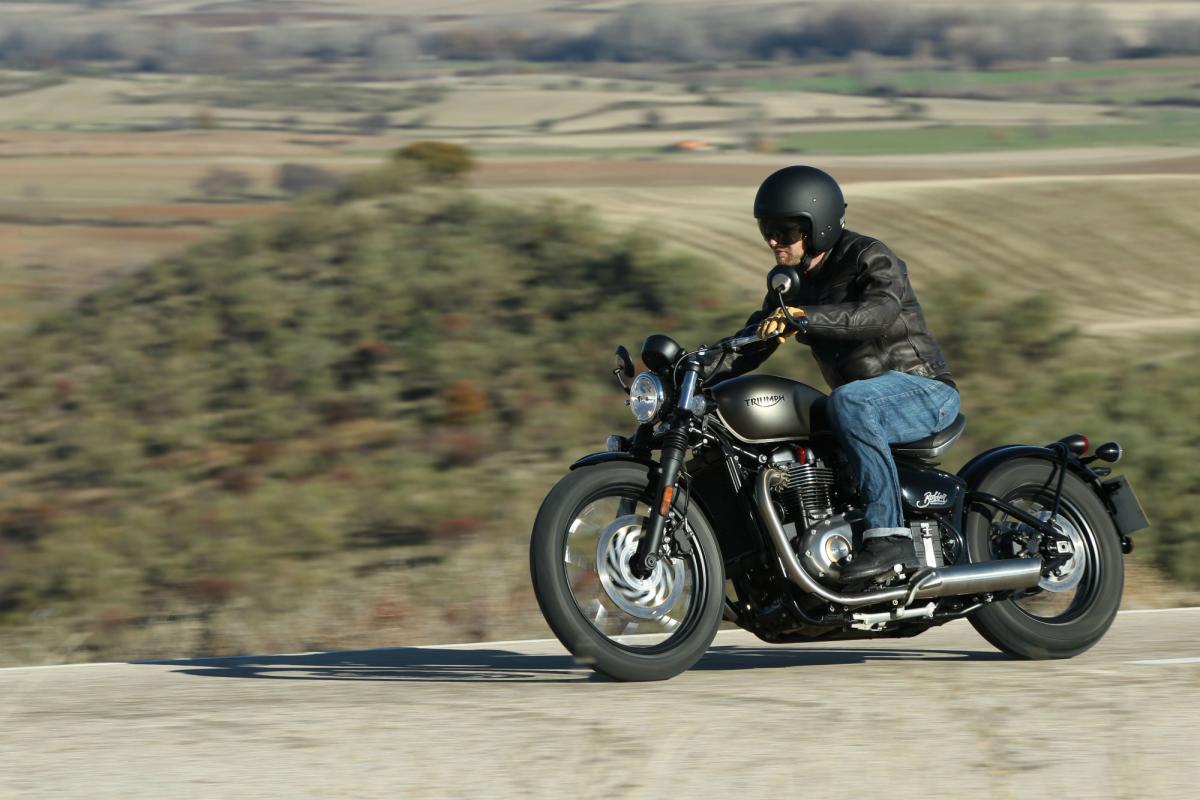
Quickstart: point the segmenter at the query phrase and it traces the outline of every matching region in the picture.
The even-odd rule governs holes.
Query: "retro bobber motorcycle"
[[[937,469],[935,461],[965,430],[964,416],[924,440],[891,445],[919,567],[906,574],[903,567],[855,584],[841,580],[840,572],[862,546],[862,507],[824,413],[825,394],[798,381],[767,374],[748,374],[706,386],[701,377],[706,366],[759,340],[749,333],[689,352],[667,336],[651,335],[640,352],[647,370],[636,375],[626,348],[618,347],[616,373],[639,425],[632,437],[610,436],[606,451],[582,457],[547,495],[533,525],[530,556],[533,587],[542,612],[555,635],[578,660],[618,680],[661,680],[685,671],[705,653],[723,618],[771,643],[912,636],[955,619],[967,618],[989,643],[1017,658],[1067,658],[1085,651],[1101,638],[1115,618],[1123,590],[1123,553],[1132,552],[1131,534],[1149,524],[1125,477],[1108,478],[1123,449],[1114,441],[1089,453],[1088,439],[1076,433],[1044,446],[1008,445],[982,452],[954,474]],[[784,296],[799,280],[793,267],[773,268],[767,283],[787,316]]]

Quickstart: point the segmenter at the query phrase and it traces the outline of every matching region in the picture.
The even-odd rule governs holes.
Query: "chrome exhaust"
[[[770,496],[770,488],[784,479],[782,473],[772,467],[760,471],[756,484],[756,503],[786,575],[799,587],[831,602],[851,608],[896,600],[901,609],[920,599],[1033,587],[1040,581],[1042,564],[1040,559],[1015,559],[918,570],[907,585],[857,594],[845,594],[832,590],[818,582],[800,563],[789,542]]]

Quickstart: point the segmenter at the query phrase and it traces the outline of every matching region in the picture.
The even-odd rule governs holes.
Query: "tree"
[[[394,152],[393,156],[395,160],[403,162],[415,162],[432,176],[440,178],[450,178],[462,176],[471,171],[475,165],[474,158],[469,148],[451,143],[436,141],[419,141],[406,146]]]
[[[380,135],[386,132],[391,126],[391,120],[388,114],[382,113],[373,113],[351,119],[350,124],[357,132],[366,135]]]
[[[335,173],[312,165],[291,162],[280,165],[276,173],[275,186],[287,194],[295,195],[310,191],[315,191],[327,189],[335,189],[344,183],[343,179]]]
[[[216,167],[211,169],[201,178],[195,182],[194,189],[204,196],[213,199],[222,198],[235,198],[243,195],[253,186],[253,179],[244,172],[221,167]]]

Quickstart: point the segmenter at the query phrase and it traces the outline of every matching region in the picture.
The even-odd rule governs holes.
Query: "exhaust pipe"
[[[908,585],[857,594],[846,594],[834,591],[819,583],[800,563],[790,544],[770,497],[770,487],[784,478],[777,469],[769,468],[760,471],[756,484],[756,504],[787,576],[802,589],[832,602],[852,608],[897,600],[903,608],[920,599],[1034,587],[1040,581],[1042,564],[1040,559],[1015,559],[918,570]]]

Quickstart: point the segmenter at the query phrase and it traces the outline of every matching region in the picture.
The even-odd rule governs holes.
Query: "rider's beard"
[[[793,252],[792,248],[775,250],[776,264],[782,266],[796,266],[800,265],[803,259],[803,254],[798,254]]]

